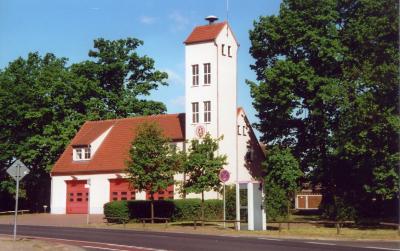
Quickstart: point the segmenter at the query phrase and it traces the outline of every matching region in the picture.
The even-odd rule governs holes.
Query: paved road
[[[263,238],[251,237],[217,236],[193,234],[158,232],[127,230],[117,230],[86,228],[52,227],[47,226],[19,226],[18,233],[21,236],[32,236],[51,241],[63,242],[74,245],[78,245],[89,250],[111,250],[115,251],[152,250],[165,250],[190,251],[205,250],[209,251],[218,250],[241,251],[261,250],[288,251],[297,250],[304,251],[309,250],[316,251],[341,250],[345,251],[370,250],[399,250],[399,242],[372,242],[328,241],[292,240],[262,237]],[[0,225],[0,234],[12,234],[12,225]]]

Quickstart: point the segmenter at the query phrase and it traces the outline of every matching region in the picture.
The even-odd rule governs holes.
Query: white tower
[[[231,177],[228,183],[234,183],[237,178],[237,134],[236,130],[237,126],[237,106],[236,102],[237,90],[237,54],[239,45],[236,40],[227,22],[214,23],[218,19],[214,16],[210,16],[205,19],[210,23],[205,25],[196,27],[185,41],[185,78],[186,100],[185,108],[186,110],[186,139],[189,140],[202,137],[208,131],[214,139],[223,135],[223,139],[219,145],[220,149],[218,154],[226,154],[228,164],[224,168],[231,172]]]

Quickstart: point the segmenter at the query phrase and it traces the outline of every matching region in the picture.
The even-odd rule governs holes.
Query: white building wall
[[[51,199],[50,203],[51,213],[54,214],[65,214],[66,212],[66,192],[67,194],[65,180],[71,179],[71,176],[66,176],[69,178],[65,178],[65,176],[55,176],[51,178]]]
[[[245,115],[242,109],[238,115],[237,121],[237,126],[236,131],[238,143],[238,181],[241,182],[245,182],[255,180],[250,174],[249,170],[246,167],[246,160],[245,158],[248,151],[249,151],[248,146],[251,139],[250,138],[249,131],[244,118]],[[243,128],[245,128],[245,136],[243,133]]]
[[[227,184],[234,184],[237,179],[237,137],[236,133],[237,113],[237,57],[238,45],[231,30],[227,24],[225,26],[216,39],[217,48],[217,55],[218,67],[217,71],[218,77],[218,91],[217,95],[218,105],[218,118],[217,122],[218,126],[218,137],[223,135],[223,139],[219,145],[221,154],[226,154],[228,158],[227,159],[228,164],[223,168],[227,169],[231,174],[231,177]],[[231,46],[231,56],[228,55],[228,46]],[[225,55],[222,55],[222,44],[224,47]]]
[[[214,139],[223,136],[223,140],[219,144],[220,147],[219,154],[226,154],[228,163],[224,168],[228,170],[231,174],[231,178],[227,184],[233,184],[237,178],[236,163],[236,88],[237,62],[237,52],[238,46],[229,28],[227,36],[227,24],[214,41],[203,43],[190,44],[185,46],[185,64],[186,114],[186,140],[190,140],[197,137],[196,132],[196,127],[200,125],[204,126]],[[203,63],[211,63],[211,84],[204,87],[204,72]],[[192,123],[192,102],[199,102],[200,122],[195,124]],[[211,101],[211,123],[205,123],[204,121],[204,101]],[[192,65],[199,64],[199,86],[192,86]],[[222,54],[221,45],[225,43],[225,56]],[[228,56],[228,45],[231,46],[231,57]]]
[[[112,126],[108,129],[101,135],[90,144],[91,148],[91,158],[92,156],[92,159],[96,152],[99,148],[101,144],[107,136],[112,129],[114,127]]]
[[[91,214],[103,214],[103,205],[110,201],[110,186],[109,179],[114,179],[119,177],[118,175],[124,177],[124,174],[95,174],[91,175],[73,175],[78,180],[90,180],[89,199],[90,204],[89,206]],[[51,184],[52,184],[51,193],[52,191],[51,202],[51,214],[66,214],[66,202],[67,186],[66,181],[73,180],[73,177],[69,176],[53,176]]]

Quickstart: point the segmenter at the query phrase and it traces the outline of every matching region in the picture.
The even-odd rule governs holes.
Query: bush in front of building
[[[151,218],[151,201],[141,200],[133,200],[127,202],[127,206],[129,213],[130,219]],[[154,217],[159,218],[171,218],[173,214],[174,208],[174,204],[172,200],[156,200],[158,201],[154,201]]]
[[[181,221],[199,219],[201,215],[201,199],[179,199],[177,200],[162,200],[154,201],[155,215],[156,218],[170,218],[174,221]],[[104,211],[105,217],[128,217],[131,219],[150,218],[150,201],[138,200],[132,201],[115,201],[104,204]],[[221,220],[223,216],[223,201],[214,199],[212,200],[205,200],[205,220]]]
[[[226,188],[226,194],[225,192],[226,200],[226,219],[229,220],[235,220],[236,218],[236,187],[233,185],[227,185]]]
[[[179,199],[174,201],[175,208],[173,216],[173,220],[178,221],[192,220],[201,218],[201,199]],[[215,219],[221,220],[223,216],[223,200],[211,199],[204,201],[204,214],[206,220],[217,220]]]
[[[108,222],[119,222],[122,221],[118,219],[130,219],[129,211],[128,206],[128,202],[126,201],[114,201],[112,202],[106,203],[104,206],[104,213],[105,217],[107,217]]]
[[[201,200],[199,199],[176,199],[178,200],[174,200],[174,204],[175,208],[174,209],[173,220],[176,221],[192,220],[197,219],[200,217],[201,211]]]

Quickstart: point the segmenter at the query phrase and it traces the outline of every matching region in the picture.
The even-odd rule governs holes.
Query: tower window
[[[196,63],[196,65],[192,65],[192,85],[194,86],[198,86],[199,84],[199,67]]]
[[[204,122],[211,122],[211,101],[205,101],[204,104]]]
[[[222,55],[225,56],[226,55],[224,49],[225,48],[225,44],[222,44],[221,48],[222,52]]]
[[[205,85],[209,85],[211,82],[211,68],[210,63],[205,63],[204,66],[204,83]]]
[[[228,56],[231,57],[232,57],[231,52],[231,46],[228,46]]]
[[[192,122],[194,123],[198,123],[199,121],[199,104],[198,102],[194,102],[193,104],[192,102]]]
[[[237,125],[237,134],[240,135],[241,135],[240,130],[240,125]]]

